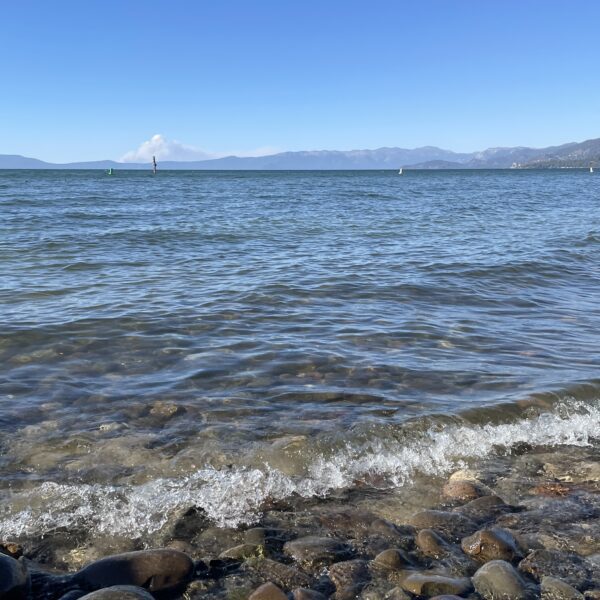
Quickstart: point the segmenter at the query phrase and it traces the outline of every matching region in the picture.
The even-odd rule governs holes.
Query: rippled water
[[[266,499],[317,494],[355,485],[403,486],[417,473],[438,474],[462,462],[520,443],[593,443],[600,426],[600,178],[580,171],[514,171],[382,172],[161,172],[156,176],[139,172],[0,171],[0,448],[1,533],[18,536],[87,520],[100,530],[143,533],[159,528],[170,511],[193,504],[203,506],[218,524],[250,520]]]

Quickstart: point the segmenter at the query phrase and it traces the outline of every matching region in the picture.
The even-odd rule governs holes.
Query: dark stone
[[[142,587],[151,591],[159,591],[174,588],[189,581],[194,573],[194,564],[190,557],[183,553],[176,550],[166,549],[153,550],[132,552],[108,557],[94,562],[78,572],[73,579],[82,587],[93,590],[118,585],[130,585]]]
[[[543,576],[541,582],[541,596],[542,600],[584,600],[584,595],[570,585],[562,580],[547,576]]]
[[[222,552],[219,556],[219,558],[227,558],[242,561],[248,558],[260,556],[264,554],[264,547],[260,545],[248,544],[242,544]]]
[[[17,560],[7,555],[0,554],[0,599],[5,600],[17,600],[22,598],[26,598],[30,588],[30,578],[27,568],[23,559]]]
[[[369,570],[365,561],[361,560],[351,560],[333,564],[329,569],[329,576],[335,587],[338,592],[344,589],[352,588],[356,589],[364,585],[370,578]]]
[[[317,591],[305,588],[297,588],[292,591],[293,600],[326,600],[326,597],[324,595]]]
[[[255,559],[250,559],[245,562],[242,569],[252,571],[256,573],[264,580],[268,580],[273,582],[285,589],[289,589],[299,587],[310,587],[312,580],[308,575],[291,566],[272,560],[264,558],[259,558]]]
[[[452,512],[461,514],[475,522],[480,526],[485,523],[496,520],[499,516],[516,511],[521,509],[507,504],[500,498],[494,495],[488,495],[473,500],[462,506],[454,508]]]
[[[389,569],[397,570],[412,566],[412,562],[408,556],[401,550],[393,548],[390,548],[378,554],[373,561],[377,565]]]
[[[451,479],[442,487],[442,493],[447,499],[466,502],[480,497],[485,495],[486,493],[482,485],[477,482],[469,480],[455,480]]]
[[[136,586],[118,585],[120,586],[112,586],[95,591],[81,597],[81,600],[154,600],[154,597],[144,589]]]
[[[473,520],[457,512],[449,512],[437,510],[426,510],[415,514],[408,523],[418,529],[435,529],[451,540],[456,541],[471,534],[477,530],[478,526]]]
[[[498,560],[488,562],[484,565],[476,572],[472,578],[473,584],[477,593],[486,600],[533,600],[537,595],[537,591],[534,587],[527,583],[518,571],[509,562]]]
[[[535,550],[519,563],[520,570],[531,575],[538,583],[545,575],[558,578],[579,590],[585,589],[591,583],[593,574],[593,567],[591,563],[578,555],[554,550]]]
[[[513,535],[507,530],[500,528],[492,528],[480,530],[462,540],[461,547],[464,552],[476,560],[483,563],[493,560],[505,560],[509,562],[516,560],[520,560],[523,556]]]

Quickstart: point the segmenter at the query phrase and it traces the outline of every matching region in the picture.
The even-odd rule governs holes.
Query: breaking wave
[[[48,481],[33,489],[13,493],[5,504],[5,512],[0,523],[0,537],[41,536],[55,528],[83,526],[101,534],[141,537],[160,531],[177,512],[194,506],[203,509],[211,520],[219,526],[235,526],[255,522],[267,501],[282,500],[294,495],[302,497],[323,497],[334,490],[352,487],[358,482],[368,482],[374,478],[391,488],[408,485],[416,474],[439,476],[465,466],[466,462],[510,451],[515,445],[526,443],[534,446],[591,445],[600,430],[600,404],[571,401],[559,404],[553,410],[514,422],[495,424],[452,424],[441,427],[433,426],[421,433],[411,433],[404,442],[375,439],[360,445],[351,445],[329,457],[321,457],[308,464],[305,476],[293,477],[267,465],[263,468],[233,467],[228,469],[204,468],[187,477],[174,479],[159,478],[141,485],[128,486],[60,484]]]

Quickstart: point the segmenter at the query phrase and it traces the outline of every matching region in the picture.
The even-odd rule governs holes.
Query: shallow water
[[[269,499],[329,494],[338,489],[404,488],[421,475],[435,477],[467,462],[497,456],[517,445],[596,444],[600,422],[600,179],[580,171],[517,171],[375,172],[162,172],[157,175],[135,172],[0,171],[0,436],[0,535],[17,537],[81,523],[103,532],[144,536],[159,529],[171,513],[191,505],[202,506],[217,524],[251,522]]]

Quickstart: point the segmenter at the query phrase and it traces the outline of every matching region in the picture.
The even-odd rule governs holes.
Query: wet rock
[[[151,416],[161,420],[167,420],[180,415],[186,412],[183,407],[171,402],[157,401],[153,403],[151,408],[149,412]]]
[[[416,532],[414,527],[407,525],[396,525],[384,519],[376,518],[369,524],[369,534],[378,536],[389,541],[394,545],[405,550],[411,550],[414,546],[414,536]]]
[[[293,600],[326,600],[326,597],[324,595],[317,591],[306,588],[297,588],[292,591]]]
[[[247,530],[244,534],[244,540],[246,544],[251,544],[261,546],[265,546],[267,537],[267,529],[260,527],[256,527]]]
[[[585,589],[591,582],[593,571],[592,564],[576,554],[566,553],[554,550],[535,550],[519,563],[519,569],[524,572],[530,574],[538,583],[545,575],[558,578],[579,590]]]
[[[372,513],[359,509],[348,508],[348,509],[339,510],[339,509],[326,511],[319,515],[319,520],[322,526],[333,534],[345,538],[351,538],[360,539],[366,536],[370,533],[373,522],[379,519]]]
[[[244,560],[248,558],[262,556],[264,553],[264,547],[262,546],[251,544],[242,544],[229,549],[223,552],[219,556],[219,558],[227,558],[237,560]]]
[[[585,600],[600,600],[600,588],[598,589],[589,590],[585,591],[583,595]]]
[[[262,585],[253,592],[248,598],[248,600],[287,600],[287,596],[279,587],[272,583],[269,582]]]
[[[180,551],[169,549],[152,550],[132,552],[108,557],[92,563],[77,573],[73,579],[84,588],[93,590],[118,585],[130,585],[142,587],[151,591],[159,591],[174,588],[189,581],[194,571],[194,564],[190,557]]]
[[[462,597],[455,595],[447,594],[443,594],[445,595],[440,595],[432,597],[430,600],[462,600]]]
[[[350,557],[350,549],[341,541],[336,539],[323,537],[310,536],[301,538],[285,543],[283,547],[284,553],[303,565],[311,567],[326,565]]]
[[[442,594],[447,594],[458,595],[468,593],[473,589],[470,578],[453,578],[435,574],[427,573],[416,573],[408,576],[402,583],[401,587],[406,591],[418,596],[430,597]]]
[[[584,600],[584,596],[574,588],[564,581],[548,576],[543,576],[541,582],[541,596],[542,600]]]
[[[465,502],[478,498],[487,494],[487,490],[484,489],[482,485],[475,481],[471,480],[452,479],[443,486],[442,491],[443,496],[450,500],[453,500]]]
[[[391,548],[381,552],[374,558],[373,562],[378,566],[389,569],[396,570],[406,568],[412,565],[412,562],[406,553],[399,549]]]
[[[449,512],[437,510],[426,510],[415,514],[408,523],[418,529],[435,529],[450,539],[456,541],[471,534],[477,530],[478,526],[473,520],[457,512]]]
[[[199,534],[206,531],[209,524],[209,519],[201,508],[191,507],[182,511],[174,518],[174,522],[170,528],[169,535],[172,539],[179,539],[185,541],[189,541]]]
[[[424,556],[438,560],[440,566],[453,576],[458,577],[470,576],[478,569],[478,564],[469,557],[465,555],[458,546],[449,543],[434,531],[429,529],[424,529],[419,532],[416,538],[417,546]]]
[[[263,580],[268,580],[273,582],[285,589],[289,589],[299,587],[310,587],[312,580],[308,575],[291,566],[270,559],[262,558],[248,559],[241,569],[256,572]]]
[[[72,590],[59,598],[59,600],[79,600],[88,593],[80,589],[75,589],[77,590]]]
[[[519,510],[519,508],[506,504],[500,497],[493,495],[488,495],[473,500],[462,506],[454,508],[453,512],[461,514],[475,522],[479,525],[492,521],[498,518],[499,516]]]
[[[536,591],[519,573],[511,564],[505,561],[497,560],[488,562],[484,565],[476,572],[472,578],[473,584],[477,593],[486,600],[532,600],[536,595]]]
[[[26,565],[23,560],[17,560],[7,555],[0,554],[0,598],[9,600],[12,599],[17,600],[21,598],[26,598],[30,587],[30,580]]]
[[[493,560],[504,560],[510,562],[514,560],[520,560],[523,556],[514,537],[509,531],[499,528],[492,528],[480,530],[462,540],[461,547],[464,552],[476,560],[484,563]]]
[[[81,596],[81,600],[151,600],[155,599],[152,595],[142,588],[135,586],[113,586],[89,593],[84,596]]]
[[[352,589],[357,591],[371,578],[367,567],[367,563],[363,560],[351,560],[333,564],[329,569],[329,576],[339,594],[343,590],[348,590]]]

